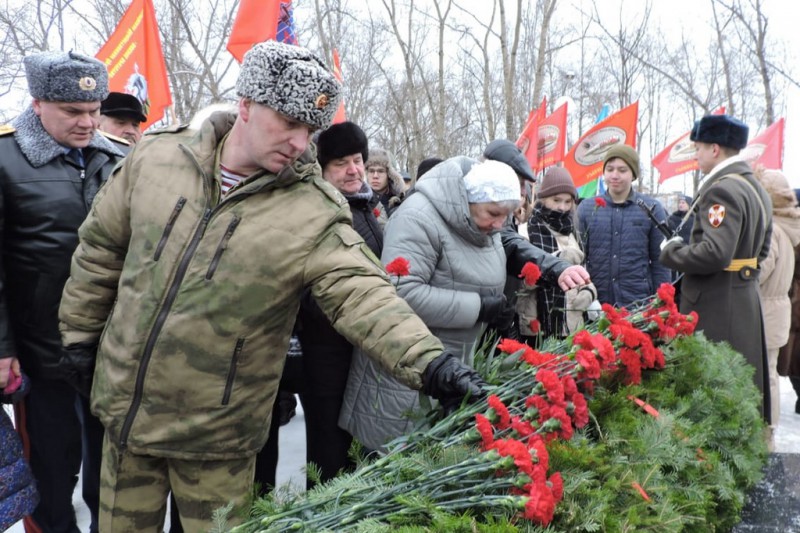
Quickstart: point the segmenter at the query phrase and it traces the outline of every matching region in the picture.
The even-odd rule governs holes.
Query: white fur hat
[[[306,48],[273,41],[267,41],[253,46],[245,55],[236,85],[237,94],[269,107],[282,114],[319,129],[327,128],[331,123],[339,105],[341,89],[339,82],[318,57]]]

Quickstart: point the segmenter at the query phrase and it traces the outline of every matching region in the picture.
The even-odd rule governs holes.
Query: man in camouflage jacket
[[[376,259],[352,227],[347,201],[323,179],[308,139],[312,130],[328,126],[338,105],[339,85],[319,59],[303,48],[269,41],[256,46],[246,55],[237,84],[239,114],[214,113],[197,131],[179,126],[143,139],[101,190],[81,233],[59,314],[64,345],[77,368],[84,368],[98,342],[91,406],[107,428],[101,490],[101,531],[161,531],[167,492],[174,492],[184,529],[195,531],[211,529],[213,511],[226,504],[245,505],[251,489],[255,455],[266,442],[273,405],[302,291],[307,287],[337,330],[376,358],[406,384],[443,399],[480,393],[480,377],[448,354],[396,292]]]

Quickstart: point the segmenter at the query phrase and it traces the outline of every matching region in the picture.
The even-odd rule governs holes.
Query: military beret
[[[134,119],[140,122],[145,122],[147,118],[143,111],[143,106],[137,97],[129,94],[117,92],[110,92],[107,98],[102,101],[100,111],[101,115],[117,117],[126,117]]]
[[[245,55],[236,85],[237,94],[269,107],[282,114],[315,128],[327,128],[331,123],[339,105],[341,88],[339,83],[331,72],[318,57],[306,48],[273,41],[268,41],[254,45]]]
[[[103,101],[109,94],[108,80],[108,73],[104,64],[97,59],[72,52],[44,52],[27,56],[23,59],[29,91],[32,97],[38,100],[57,102],[86,102]]]
[[[710,144],[716,144],[727,147],[740,150],[747,145],[749,129],[747,125],[735,118],[727,115],[706,115],[701,120],[696,121],[690,135],[690,140]]]

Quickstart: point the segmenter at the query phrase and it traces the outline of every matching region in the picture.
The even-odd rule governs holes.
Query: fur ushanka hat
[[[236,85],[237,95],[251,99],[280,113],[315,128],[324,129],[330,125],[339,105],[341,94],[341,86],[332,73],[317,56],[304,47],[272,41],[255,44],[245,55]]]
[[[50,102],[99,102],[105,99],[109,95],[108,73],[105,65],[97,59],[72,52],[62,52],[44,52],[26,56],[23,60],[30,95],[35,99]]]
[[[369,155],[368,140],[362,129],[356,124],[347,120],[346,122],[335,124],[320,133],[316,141],[317,149],[317,158],[320,165],[323,169],[332,160],[359,153],[362,155],[362,161],[367,162]]]

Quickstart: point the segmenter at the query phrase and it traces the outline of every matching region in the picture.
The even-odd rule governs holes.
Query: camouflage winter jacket
[[[180,127],[144,138],[101,190],[79,234],[80,239],[59,312],[64,345],[100,340],[92,393],[92,408],[117,444],[137,454],[203,460],[239,458],[257,453],[266,441],[271,413],[302,291],[307,286],[335,327],[351,341],[376,357],[410,387],[421,388],[421,371],[442,351],[442,346],[394,290],[380,264],[351,226],[350,210],[344,198],[322,179],[312,148],[277,175],[265,171],[250,176],[220,202],[218,160],[222,141],[236,117],[217,112],[196,131]]]

